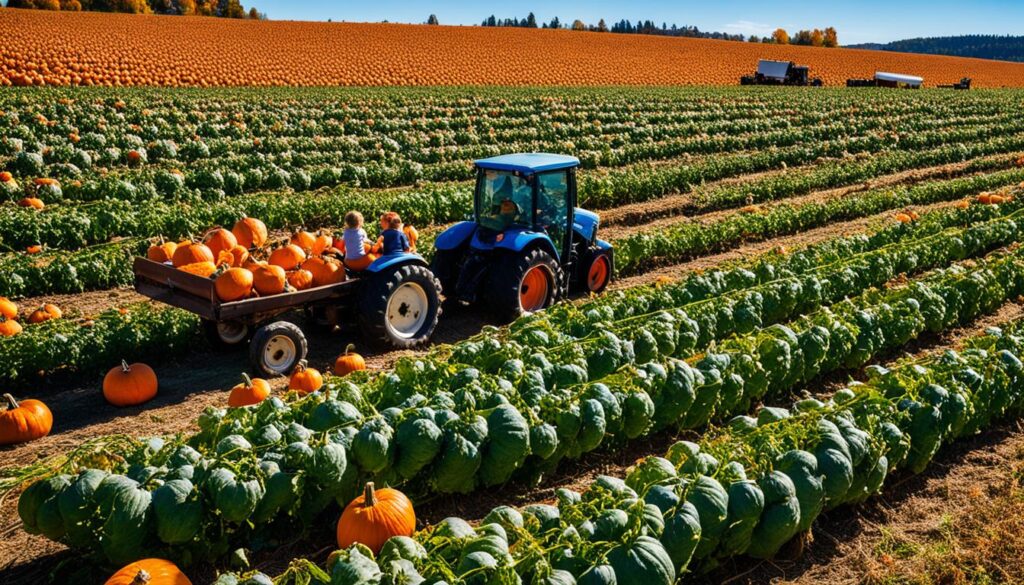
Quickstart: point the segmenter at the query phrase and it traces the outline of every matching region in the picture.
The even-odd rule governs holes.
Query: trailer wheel
[[[299,327],[292,323],[284,321],[276,321],[259,328],[256,332],[250,344],[250,360],[257,373],[269,376],[285,375],[292,371],[299,361],[306,358],[308,347],[305,336]]]
[[[206,319],[201,319],[204,334],[212,347],[218,351],[228,351],[236,349],[249,340],[252,335],[252,327],[247,323],[236,321],[218,322]]]
[[[379,348],[393,347],[400,349],[412,349],[426,344],[437,325],[441,311],[440,302],[440,284],[429,269],[417,264],[406,264],[396,268],[379,273],[368,278],[361,295],[358,313],[358,320],[364,336],[370,344]]]

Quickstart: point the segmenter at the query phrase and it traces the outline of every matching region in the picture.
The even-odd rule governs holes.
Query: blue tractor
[[[464,304],[482,302],[502,321],[510,321],[524,313],[540,310],[572,292],[601,292],[610,282],[614,268],[612,245],[597,238],[599,219],[597,214],[577,207],[577,158],[563,155],[531,153],[505,155],[475,161],[476,179],[473,220],[458,223],[439,235],[435,242],[435,254],[431,269],[440,282],[446,299]]]

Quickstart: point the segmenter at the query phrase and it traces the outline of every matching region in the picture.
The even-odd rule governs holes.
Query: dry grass
[[[842,85],[849,77],[870,77],[876,69],[922,75],[929,86],[971,77],[977,87],[1024,86],[1024,64],[973,59],[859,50],[767,45],[710,40],[594,33],[563,30],[275,21],[241,21],[213,18],[5,9],[0,19],[0,85],[155,85],[159,86],[506,85],[737,85],[740,75],[752,73],[759,58],[793,60],[806,64],[829,85]]]

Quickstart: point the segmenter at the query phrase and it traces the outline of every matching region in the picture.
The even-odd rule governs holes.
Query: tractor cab
[[[489,306],[506,321],[524,312],[542,309],[573,289],[602,291],[611,279],[612,266],[612,246],[595,238],[599,221],[596,214],[577,208],[576,171],[580,162],[573,156],[532,153],[501,156],[475,161],[476,177],[473,220],[456,224],[437,238],[433,268],[447,297],[469,304],[486,298]]]

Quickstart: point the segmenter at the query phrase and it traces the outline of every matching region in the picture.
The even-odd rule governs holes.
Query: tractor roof
[[[542,153],[518,153],[498,156],[475,161],[475,165],[480,168],[495,170],[518,172],[525,174],[531,174],[541,172],[575,167],[580,164],[576,157],[562,155]]]

